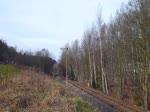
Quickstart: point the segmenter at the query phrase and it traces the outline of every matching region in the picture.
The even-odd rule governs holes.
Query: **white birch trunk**
[[[90,73],[90,84],[92,87],[92,71],[91,58],[90,47],[88,45],[88,49],[89,59]]]
[[[94,50],[93,51],[93,63],[94,75],[94,79],[96,86],[97,84],[97,82],[96,77],[97,77],[96,74],[96,70],[95,61]]]
[[[108,86],[105,72],[104,71],[103,64],[103,60],[102,62],[103,58],[102,47],[101,37],[100,39],[100,48],[101,60],[100,58],[101,62],[101,66],[102,78],[102,82],[103,92],[106,92],[104,93],[109,94],[108,90]]]

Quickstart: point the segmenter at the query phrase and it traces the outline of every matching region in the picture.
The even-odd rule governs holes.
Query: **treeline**
[[[146,109],[150,103],[148,103],[148,96],[150,96],[150,0],[130,0],[127,5],[123,5],[117,12],[114,18],[111,18],[110,22],[107,24],[102,21],[101,13],[97,18],[97,20],[93,26],[85,31],[83,37],[82,41],[75,40],[72,44],[68,44],[64,47],[68,47],[67,55],[68,59],[68,73],[70,78],[74,80],[89,80],[90,86],[98,89],[108,94],[114,95],[122,100],[125,98],[130,98],[131,102],[139,106],[143,105]],[[61,57],[60,64],[65,69],[66,55],[65,51],[63,51]]]
[[[14,60],[17,53],[14,47],[9,47],[4,41],[0,40],[0,63],[10,63]]]
[[[50,54],[48,50],[44,49],[41,50],[36,52],[37,53],[27,52],[17,52],[15,48],[14,47],[10,47],[2,40],[0,40],[0,63],[11,64],[23,65],[24,66],[33,67],[48,74],[52,74],[53,72],[53,65],[57,62],[51,58],[50,59]]]

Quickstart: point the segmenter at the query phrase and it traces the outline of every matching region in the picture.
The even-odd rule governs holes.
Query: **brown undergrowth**
[[[0,88],[0,112],[48,112],[93,112],[94,110],[86,103],[80,98],[73,93],[65,90],[64,85],[46,75],[37,73],[32,70],[25,70],[21,72],[21,75],[19,75],[16,77],[11,78],[7,83],[7,86]]]

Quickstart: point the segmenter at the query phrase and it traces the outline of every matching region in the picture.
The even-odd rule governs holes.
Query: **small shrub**
[[[65,96],[66,91],[64,87],[61,87],[60,90],[60,95]]]
[[[20,98],[17,102],[17,107],[20,108],[26,108],[30,106],[31,106],[31,98],[30,97],[25,95],[25,96],[20,97]]]
[[[77,111],[82,112],[91,112],[93,110],[91,106],[87,103],[84,102],[80,99],[78,99],[77,102]]]
[[[133,98],[136,105],[138,106],[142,106],[143,104],[143,103],[142,99],[138,96],[134,96],[134,98]]]

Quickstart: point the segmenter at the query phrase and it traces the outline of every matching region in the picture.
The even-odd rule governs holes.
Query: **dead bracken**
[[[34,72],[36,71],[30,70],[25,70],[20,72],[21,75],[19,75],[15,77],[9,78],[5,83],[8,85],[1,85],[0,87],[5,86],[5,88],[1,89],[0,90],[0,110],[1,112],[6,111],[14,112],[18,111],[31,112],[36,112],[40,111],[49,112],[77,112],[80,108],[78,104],[78,102],[82,102],[84,105],[84,102],[74,93],[67,91],[67,94],[63,85],[64,84],[62,84],[46,75],[44,74]],[[89,112],[94,111],[92,108],[88,108],[90,109],[85,111],[85,112]]]

